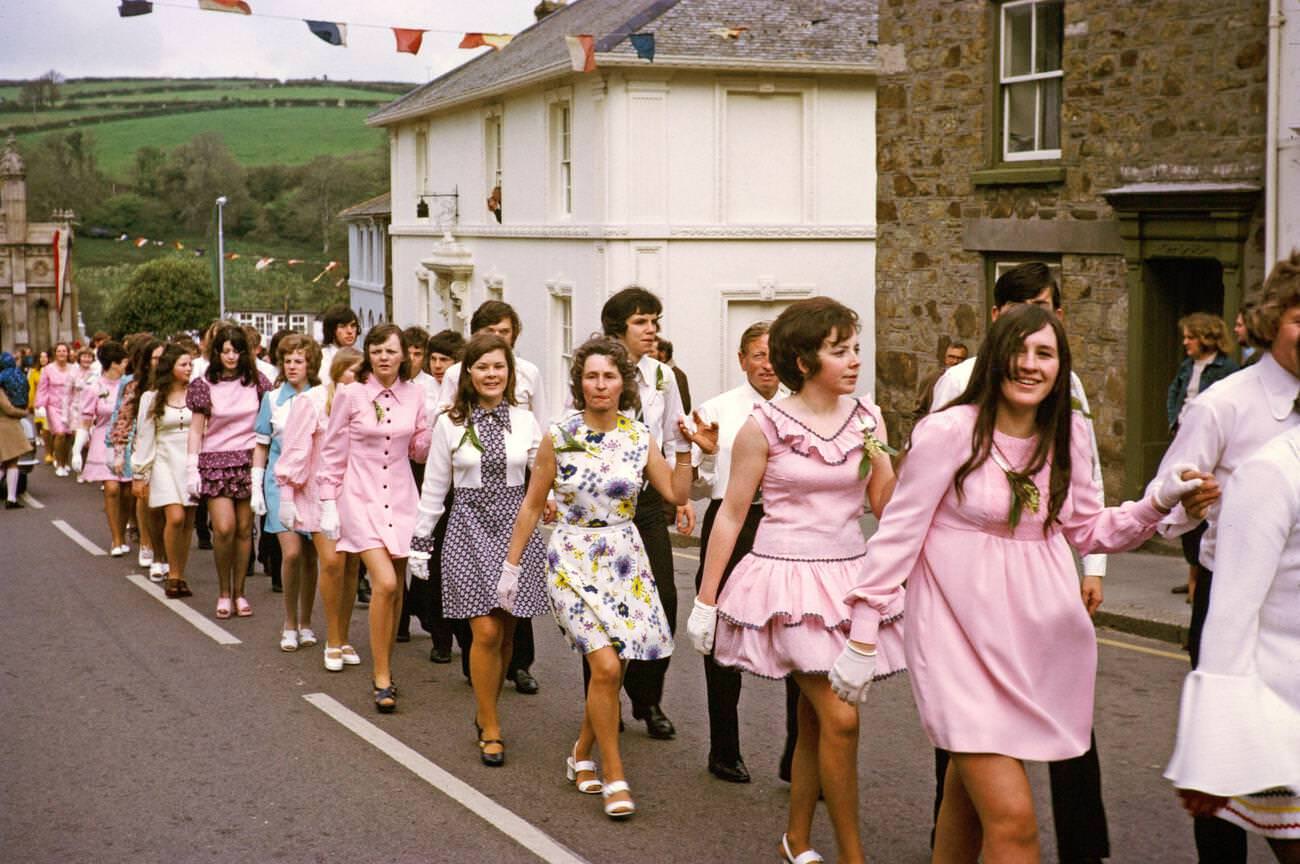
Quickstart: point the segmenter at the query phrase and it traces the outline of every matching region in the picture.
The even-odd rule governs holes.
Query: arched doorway
[[[49,304],[44,300],[39,300],[29,306],[29,324],[28,329],[30,342],[34,352],[48,351],[52,348],[51,331],[51,320]]]

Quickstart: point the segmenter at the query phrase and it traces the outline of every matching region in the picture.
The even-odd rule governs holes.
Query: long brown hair
[[[1070,487],[1072,408],[1070,391],[1071,357],[1067,338],[1059,317],[1033,304],[1015,307],[1000,315],[990,328],[979,350],[969,385],[953,405],[976,405],[978,412],[971,440],[971,455],[955,474],[955,487],[959,498],[963,497],[964,480],[991,457],[994,429],[1004,381],[1016,375],[1016,355],[1023,350],[1026,338],[1046,326],[1051,326],[1057,340],[1059,364],[1056,380],[1050,392],[1036,408],[1035,423],[1038,439],[1029,463],[1020,472],[1032,477],[1051,459],[1049,502],[1044,524],[1045,535],[1057,521]]]
[[[182,345],[174,342],[166,344],[154,370],[151,389],[154,394],[154,403],[152,407],[151,415],[155,422],[160,421],[164,415],[169,392],[174,383],[173,372],[176,363],[182,356],[190,355],[189,349]],[[180,385],[182,390],[186,389],[184,385]]]
[[[359,365],[363,359],[361,352],[351,346],[338,348],[333,357],[328,373],[329,379],[326,384],[327,390],[325,412],[328,416],[332,409],[332,402],[340,379],[348,369]]]
[[[478,403],[479,398],[471,377],[471,367],[484,356],[494,351],[502,351],[506,359],[508,374],[507,382],[503,398],[508,406],[517,404],[515,394],[516,377],[514,356],[509,344],[498,336],[488,333],[482,333],[472,337],[466,344],[458,381],[457,390],[454,402],[448,413],[452,422],[458,425],[466,422],[472,410]]]

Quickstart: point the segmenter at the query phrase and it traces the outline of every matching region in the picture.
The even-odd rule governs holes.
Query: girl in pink
[[[402,329],[390,323],[371,328],[364,340],[364,359],[353,383],[337,389],[320,457],[321,532],[338,537],[337,550],[359,554],[370,576],[372,591],[369,616],[375,706],[383,714],[396,709],[396,692],[391,678],[390,657],[395,638],[410,541],[417,517],[418,493],[408,459],[424,462],[431,442],[423,386],[411,381]]]
[[[337,350],[329,367],[327,382],[311,389],[293,401],[283,435],[283,447],[272,473],[280,488],[279,521],[288,529],[311,533],[319,564],[319,587],[325,609],[327,627],[324,666],[327,671],[338,672],[346,665],[359,665],[361,660],[349,639],[350,622],[357,592],[360,559],[356,554],[341,552],[336,547],[337,536],[329,537],[320,531],[320,495],[317,481],[320,453],[339,386],[353,383],[362,359],[360,351],[346,346]]]
[[[186,488],[191,498],[207,497],[219,589],[216,618],[230,618],[233,606],[241,618],[253,613],[244,593],[244,582],[251,546],[252,514],[250,505],[252,478],[252,454],[255,441],[255,422],[263,394],[271,390],[271,383],[256,370],[243,329],[228,324],[219,329],[208,347],[208,364],[202,376],[196,377],[188,384],[186,404],[193,416],[189,434]]]
[[[99,376],[94,367],[96,350],[84,346],[76,351],[76,365],[72,367],[71,392],[67,410],[67,423],[69,428],[75,430],[81,426],[80,412],[84,390],[95,382]],[[78,476],[77,480],[80,484],[86,482],[84,477]]]
[[[1186,465],[1169,471],[1150,498],[1106,509],[1092,478],[1092,458],[1085,418],[1071,411],[1070,352],[1060,320],[1049,311],[1027,304],[997,317],[980,349],[969,387],[952,407],[920,420],[878,532],[869,541],[861,582],[844,598],[853,611],[851,638],[831,672],[832,686],[845,701],[863,702],[875,662],[870,651],[885,636],[880,624],[902,616],[907,581],[906,660],[921,721],[935,746],[951,751],[932,858],[936,861],[1039,862],[1036,816],[1023,760],[1056,761],[1081,755],[1090,747],[1097,638],[1082,599],[1071,546],[1081,553],[1127,551],[1150,537],[1163,514],[1180,501],[1191,503],[1202,476]]]
[[[70,349],[66,343],[60,342],[54,348],[54,360],[41,370],[34,407],[43,411],[52,440],[51,449],[56,476],[63,477],[69,476],[70,452],[73,429],[69,424],[70,406],[75,369],[69,362]]]
[[[857,777],[858,710],[834,697],[826,674],[848,639],[850,610],[841,598],[859,581],[866,544],[859,525],[867,498],[877,512],[893,485],[893,469],[881,441],[886,436],[879,409],[868,399],[854,397],[859,371],[857,314],[831,298],[817,297],[791,304],[769,330],[770,360],[779,378],[795,395],[757,406],[735,439],[727,489],[711,533],[699,595],[687,626],[696,648],[706,654],[711,646],[717,663],[776,680],[792,675],[800,690],[797,742],[792,765],[789,819],[779,848],[784,860],[801,864],[823,860],[810,846],[810,834],[819,792],[824,795],[842,862],[862,862]],[[738,563],[720,592],[719,585],[750,507],[761,487],[764,513],[750,552]],[[901,670],[902,636],[887,626],[878,678]]]
[[[103,371],[94,385],[84,389],[80,409],[81,427],[77,432],[72,455],[72,469],[80,474],[85,481],[102,483],[105,511],[112,540],[111,555],[118,558],[130,550],[125,537],[127,518],[134,506],[134,499],[122,489],[129,489],[129,479],[113,472],[110,464],[111,454],[106,438],[117,402],[118,392],[127,361],[126,351],[120,343],[108,340],[99,347],[98,355]],[[83,465],[82,449],[88,440],[90,444]]]

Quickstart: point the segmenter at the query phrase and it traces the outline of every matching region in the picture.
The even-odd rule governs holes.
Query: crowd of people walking
[[[60,343],[34,379],[0,353],[0,459],[10,508],[19,508],[17,462],[32,450],[23,423],[39,422],[54,475],[101,484],[112,556],[132,551],[171,599],[193,598],[220,620],[255,614],[244,588],[257,532],[274,555],[283,602],[280,650],[312,648],[318,586],[324,613],[323,667],[333,673],[368,663],[375,711],[392,714],[400,704],[391,655],[415,616],[434,637],[430,660],[449,663],[455,638],[474,694],[473,728],[483,765],[504,767],[512,734],[499,699],[504,682],[534,693],[532,618],[549,614],[582,663],[585,697],[563,771],[578,793],[597,795],[611,820],[638,812],[619,742],[622,689],[652,738],[676,735],[662,702],[678,621],[669,531],[694,532],[693,496],[706,498],[696,596],[684,627],[704,661],[710,731],[708,770],[722,781],[749,782],[736,719],[743,673],[786,682],[787,740],[780,774],[790,782],[789,817],[773,851],[792,864],[823,860],[810,841],[818,801],[825,802],[840,862],[864,861],[857,773],[859,728],[873,682],[907,671],[923,728],[936,748],[934,862],[1035,862],[1041,853],[1025,760],[1050,762],[1053,787],[1060,861],[1099,861],[1109,855],[1093,721],[1097,642],[1090,616],[1101,602],[1106,554],[1134,549],[1154,535],[1187,536],[1193,606],[1191,661],[1170,777],[1193,816],[1201,861],[1245,862],[1244,829],[1266,835],[1280,862],[1300,862],[1300,384],[1300,254],[1278,264],[1239,322],[1254,354],[1238,372],[1223,321],[1199,314],[1181,320],[1187,358],[1168,394],[1172,446],[1140,499],[1106,507],[1089,402],[1073,366],[1058,282],[1045,264],[1022,264],[998,278],[989,330],[974,356],[953,352],[942,375],[926,382],[920,420],[901,443],[870,396],[860,395],[859,321],[853,310],[825,296],[801,300],[742,334],[736,353],[744,384],[689,408],[685,378],[659,334],[660,298],[637,286],[612,294],[601,311],[602,332],[575,349],[563,409],[549,410],[539,368],[514,352],[523,324],[509,304],[491,300],[473,314],[469,338],[382,323],[363,334],[349,309],[330,310],[322,344],[300,333],[277,333],[260,359],[256,334],[216,321],[197,344],[188,337],[97,339],[93,354]],[[192,586],[191,545],[201,524],[209,526],[217,584]],[[357,595],[368,602],[368,659],[350,639]],[[868,541],[860,524],[866,511],[880,522]]]

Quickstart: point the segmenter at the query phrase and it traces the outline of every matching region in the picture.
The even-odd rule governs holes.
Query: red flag
[[[422,45],[422,39],[425,31],[418,29],[392,28],[396,39],[396,52],[403,53],[418,54]]]
[[[246,15],[252,15],[251,8],[248,3],[243,0],[198,0],[199,9],[210,11],[227,12]]]
[[[511,41],[513,37],[509,34],[475,33],[466,33],[458,47],[462,49],[467,49],[486,46],[499,50]]]
[[[56,229],[53,235],[54,281],[56,305],[56,313],[61,313],[61,309],[64,289],[70,267],[70,256],[72,237],[71,233],[64,233]]]
[[[748,30],[748,27],[722,27],[711,29],[709,32],[724,39],[733,40],[738,39],[740,35]]]
[[[138,248],[142,248],[147,245],[149,242],[148,238],[143,237],[139,237],[134,241],[134,245]]]
[[[573,70],[579,72],[591,72],[597,69],[594,54],[594,38],[588,34],[574,36],[564,36],[570,56]]]

